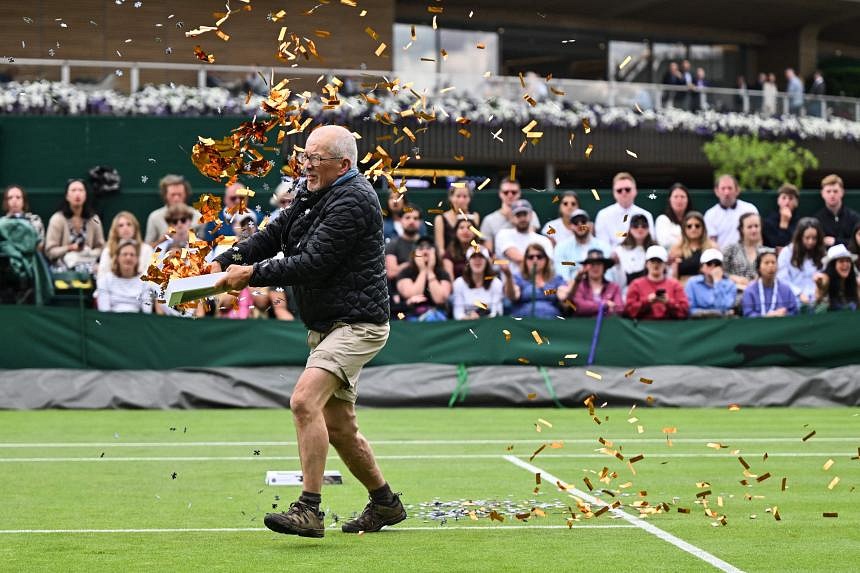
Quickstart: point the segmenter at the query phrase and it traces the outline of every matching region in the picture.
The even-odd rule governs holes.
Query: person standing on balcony
[[[785,75],[787,82],[787,93],[789,100],[789,113],[793,115],[799,115],[803,109],[804,101],[804,89],[803,82],[796,74],[793,68],[786,68]]]
[[[765,117],[771,117],[777,114],[777,99],[778,91],[776,83],[776,77],[774,73],[771,73],[766,76],[766,79],[762,85],[762,115]]]
[[[812,83],[810,87],[809,94],[816,96],[824,96],[826,92],[826,85],[821,71],[817,69],[814,73]],[[819,100],[810,102],[809,114],[819,117],[825,117],[826,105],[823,100]]]

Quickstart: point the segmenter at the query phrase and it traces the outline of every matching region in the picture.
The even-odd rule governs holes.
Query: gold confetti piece
[[[378,41],[379,38],[378,35],[374,29],[368,26],[369,27],[366,27],[364,31],[375,41]]]
[[[833,465],[835,463],[833,459],[828,459],[823,466],[823,470],[826,471],[830,469]]]
[[[636,417],[630,417],[632,418],[628,418],[627,421],[628,423],[633,424],[639,421],[640,420]]]
[[[744,459],[743,457],[738,457],[738,459],[742,466],[747,470],[749,470],[750,466]]]
[[[722,496],[718,496],[717,499],[717,504],[719,507],[723,507],[724,505],[724,501]]]
[[[443,60],[443,61],[447,61],[448,54],[446,50],[444,49],[440,49],[440,55],[442,56]]]
[[[526,126],[521,129],[522,132],[527,134],[528,133],[538,124],[537,120],[531,120]]]
[[[767,461],[768,457],[769,457],[767,452],[764,452],[763,457],[763,461]]]
[[[816,431],[814,430],[802,438],[802,441],[805,442],[816,434]]]
[[[592,194],[596,201],[600,201],[600,197],[596,189],[592,188],[591,190]]]
[[[564,355],[564,358],[567,359],[576,359],[578,356],[578,354],[574,353],[572,354],[568,354]]]
[[[430,13],[439,14],[443,13],[444,7],[440,6],[428,6],[426,10]]]
[[[543,341],[540,335],[537,330],[532,330],[531,333],[535,341],[538,345],[542,345]]]
[[[781,481],[781,491],[785,491],[787,486],[787,477],[783,477]]]
[[[563,261],[560,263],[564,266],[576,266],[576,263],[572,261]]]
[[[538,418],[538,422],[545,425],[550,428],[554,427],[553,426],[551,423],[544,419],[540,418]]]
[[[624,374],[625,379],[626,378],[630,378],[635,373],[636,369],[634,368],[629,370]]]
[[[830,482],[827,487],[829,490],[833,490],[840,481],[840,477],[836,476]]]
[[[640,434],[644,433],[644,427],[641,425],[637,425],[637,433]]]
[[[430,62],[435,62],[437,61],[433,58],[421,57],[420,59],[421,61]]]
[[[500,514],[495,510],[491,510],[489,516],[491,520],[491,521],[495,521],[504,522],[504,516]]]
[[[728,446],[723,445],[720,443],[708,442],[705,447],[707,447],[719,450],[720,449],[727,448]]]
[[[644,383],[642,384],[650,385],[653,383],[653,379],[646,378],[642,377],[640,377],[639,380],[639,382]]]
[[[478,43],[476,46],[477,49],[485,49],[485,44],[482,43]]]
[[[696,487],[698,487],[700,489],[709,488],[711,484],[708,482],[696,482]]]
[[[385,50],[387,47],[386,43],[382,42],[374,52],[377,57],[381,56],[381,55]]]
[[[585,134],[589,134],[591,130],[590,123],[588,118],[583,118],[582,121],[582,126]]]
[[[480,239],[484,237],[484,236],[477,228],[472,225],[471,224],[469,228],[473,233],[474,235]]]
[[[509,179],[511,182],[516,181],[516,164],[511,164],[510,168]]]
[[[623,69],[624,67],[632,61],[632,57],[629,55],[624,58],[624,59],[619,66],[619,70]]]
[[[740,410],[740,406],[737,404],[730,404],[728,407],[729,411],[738,411]]]
[[[770,478],[771,476],[770,472],[763,474],[755,479],[758,482],[766,481],[765,480]]]
[[[585,155],[586,159],[589,159],[594,147],[593,144],[588,144],[585,151]]]
[[[634,152],[628,149],[625,150],[628,155],[634,158],[638,159],[638,155]]]
[[[600,374],[593,372],[589,370],[586,370],[586,375],[597,380],[602,380],[602,376]]]
[[[505,340],[506,342],[510,342],[511,338],[511,333],[510,331],[505,329],[506,330],[502,330],[503,336],[504,334]]]
[[[536,456],[542,452],[547,446],[548,445],[544,443],[530,456],[529,460],[530,462],[534,460]]]
[[[520,357],[516,360],[521,364],[526,365],[530,364],[529,360],[525,358]]]
[[[677,510],[678,513],[689,514],[691,512],[689,508],[678,507]]]
[[[667,434],[673,434],[677,433],[677,428],[675,427],[666,427],[662,428],[662,433]]]
[[[629,459],[630,464],[636,463],[641,460],[644,459],[644,454],[639,454]]]
[[[823,517],[828,518],[838,518],[838,512],[823,512]]]
[[[591,481],[590,481],[588,477],[584,477],[583,480],[589,491],[593,490],[593,485]]]
[[[527,394],[527,400],[532,400],[536,399],[537,395],[537,393],[531,393]]]
[[[552,442],[550,445],[551,449],[559,449],[563,448],[563,442],[561,442],[555,441],[557,442]]]
[[[772,514],[776,521],[781,521],[781,517],[777,506],[772,507]]]
[[[532,509],[532,513],[537,516],[540,517],[546,517],[546,514],[542,509],[535,507],[533,508]]]

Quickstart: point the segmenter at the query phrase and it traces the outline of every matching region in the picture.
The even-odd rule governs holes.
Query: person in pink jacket
[[[608,269],[614,265],[614,260],[605,257],[600,249],[592,249],[588,251],[586,260],[580,262],[581,268],[571,286],[571,293],[568,298],[573,304],[575,316],[589,317],[597,315],[601,305],[605,306],[602,314],[606,316],[620,314],[623,310],[621,290],[617,284],[606,279],[605,274]]]
[[[653,245],[646,251],[646,263],[647,275],[634,280],[628,287],[625,313],[628,317],[636,319],[686,319],[689,314],[689,303],[681,283],[675,279],[666,277],[666,263],[668,259],[668,254],[665,248],[661,246]]]

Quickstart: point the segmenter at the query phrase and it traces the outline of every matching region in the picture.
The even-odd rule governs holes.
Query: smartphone
[[[657,289],[655,293],[657,298],[665,298],[666,296],[666,290],[664,289]]]

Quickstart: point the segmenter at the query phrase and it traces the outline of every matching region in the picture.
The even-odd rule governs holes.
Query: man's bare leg
[[[332,397],[325,406],[324,410],[325,422],[327,427],[329,441],[352,474],[370,491],[376,490],[384,485],[385,481],[375,459],[371,446],[365,437],[359,432],[353,403]]]
[[[342,382],[332,373],[320,368],[310,367],[303,372],[298,381],[290,400],[290,406],[295,424],[303,477],[303,491],[321,494],[322,481],[328,452],[329,441],[324,408]]]

